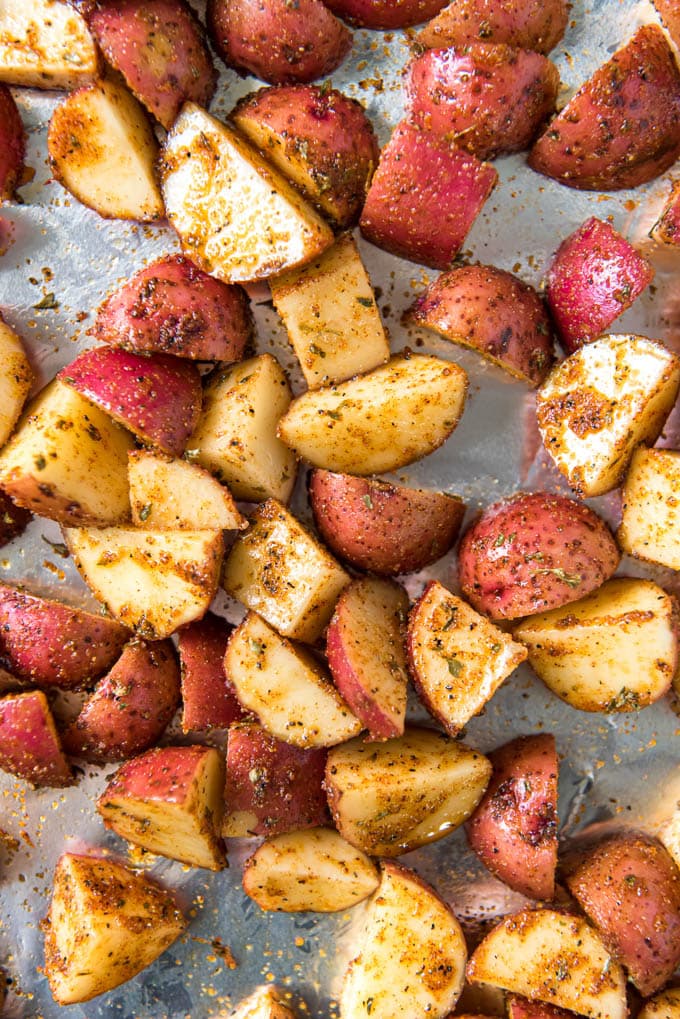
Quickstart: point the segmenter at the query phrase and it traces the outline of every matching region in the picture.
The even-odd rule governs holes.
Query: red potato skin
[[[307,83],[331,73],[342,63],[352,46],[352,35],[320,0],[298,0],[293,4],[284,0],[208,0],[206,16],[209,34],[217,52],[225,63],[242,74],[252,74],[271,84]]]
[[[661,215],[650,232],[650,236],[657,242],[673,246],[680,246],[680,182],[676,182]]]
[[[343,20],[354,26],[384,30],[406,28],[428,20],[436,15],[446,3],[446,0],[324,0],[330,10]]]
[[[142,5],[136,0],[99,0],[88,20],[90,28],[107,61],[123,75],[128,86],[136,97],[166,129],[170,128],[184,102],[189,100],[207,108],[214,94],[217,81],[217,74],[203,36],[203,30],[189,5],[182,0],[146,0]]]
[[[308,494],[316,526],[322,539],[337,556],[352,566],[384,576],[391,576],[420,570],[445,555],[454,546],[465,512],[465,504],[458,498],[444,493],[405,488],[381,481],[316,469],[309,474]]]
[[[0,490],[0,548],[8,543],[23,532],[32,518],[32,512],[15,504],[5,492]]]
[[[247,295],[240,286],[227,284],[204,272],[182,255],[172,255],[158,260],[138,272],[101,305],[92,331],[95,338],[104,343],[139,353],[163,353],[193,360],[231,362],[240,360],[253,334],[253,322]]]
[[[547,275],[546,298],[563,347],[570,353],[606,332],[611,323],[631,305],[654,277],[654,268],[623,237],[607,223],[592,217],[560,244]]]
[[[381,154],[380,161],[369,190],[360,220],[361,231],[367,240],[391,253],[435,269],[448,269],[499,178],[495,169],[434,135],[403,122],[397,127]]]
[[[223,619],[208,612],[203,618],[181,629],[178,634],[178,652],[180,661],[182,700],[182,728],[184,732],[217,728],[225,728],[244,717],[244,712],[226,675],[224,667],[224,658],[229,637],[234,628]]]
[[[407,116],[418,127],[446,137],[481,160],[528,148],[550,114],[554,111],[559,85],[559,74],[555,66],[543,55],[502,45],[475,43],[461,49],[445,48],[428,50],[410,63],[406,70]]]
[[[55,601],[35,596],[8,585],[0,585],[0,664],[13,674],[42,688],[78,689],[93,682],[113,664],[130,636],[128,629],[114,620]]]
[[[542,300],[534,289],[510,273],[491,266],[457,267],[435,279],[406,313],[404,322],[433,329],[447,338],[473,348],[512,374],[533,386],[539,386],[547,375],[554,361],[554,341],[552,324]]]
[[[325,749],[303,749],[278,741],[255,723],[246,722],[232,726],[229,732],[227,750],[225,796],[227,812],[246,811],[255,815],[257,822],[250,833],[255,836],[272,836],[292,831],[327,825],[329,821],[328,807],[323,785],[327,753]]]
[[[515,995],[508,995],[506,999],[507,1019],[573,1019],[574,1013],[540,1001],[534,1001]]]
[[[2,143],[0,147],[0,203],[12,200],[23,171],[25,155],[25,132],[18,108],[10,90],[6,85],[0,83],[0,139]]]
[[[462,537],[458,557],[459,581],[463,595],[476,610],[494,619],[514,619],[559,607],[584,597],[602,585],[616,571],[620,555],[612,534],[603,520],[581,503],[560,495],[539,492],[521,493],[488,507]]]
[[[179,669],[172,641],[166,640],[151,643],[137,638],[128,643],[113,668],[97,685],[78,716],[63,732],[62,742],[66,752],[94,763],[120,761],[149,749],[161,736],[177,709],[180,697],[180,682]]]
[[[210,748],[197,746],[171,746],[153,749],[124,763],[118,770],[100,798],[103,802],[117,796],[130,797],[142,800],[176,803],[184,802],[187,791],[204,756]]]
[[[196,366],[190,362],[164,354],[141,356],[122,349],[107,346],[87,350],[59,372],[57,377],[105,411],[144,442],[152,445],[171,456],[182,456],[189,437],[195,429],[201,410],[202,392],[200,375]]]
[[[472,849],[491,872],[511,888],[530,898],[549,901],[554,897],[558,842],[557,805],[558,763],[554,737],[547,733],[516,738],[488,755],[493,767],[491,779],[483,798],[466,826],[468,840]]]
[[[0,768],[28,781],[34,785],[59,787],[71,784],[72,780],[71,768],[63,753],[46,696],[41,690],[7,696],[0,699]]]
[[[680,155],[680,132],[677,127],[680,116],[680,72],[662,30],[655,25],[646,25],[586,82],[536,142],[529,156],[529,165],[538,172],[576,189],[611,191],[635,187],[654,179],[670,167]]]
[[[477,42],[504,44],[545,54],[554,48],[563,36],[567,25],[569,9],[567,0],[453,0],[440,14],[421,30],[417,37],[417,43],[424,48],[447,46],[462,46]]]
[[[589,852],[566,878],[568,889],[597,929],[609,951],[627,968],[630,978],[644,997],[658,992],[667,982],[680,962],[680,872],[669,854],[657,840],[638,832],[622,832],[607,839]]]

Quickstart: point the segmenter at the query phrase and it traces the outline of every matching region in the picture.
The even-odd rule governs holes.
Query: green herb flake
[[[265,645],[261,641],[251,638],[249,641],[249,645],[252,651],[259,655],[263,653],[265,649]]]
[[[142,522],[145,522],[149,517],[152,511],[152,504],[149,503],[142,506],[139,512],[139,517]]]
[[[368,308],[373,307],[374,302],[371,298],[367,297],[360,297],[362,296],[356,298],[357,303],[359,303],[363,307]]]
[[[581,575],[567,573],[563,568],[541,568],[536,571],[536,575],[553,575],[558,579],[562,581],[572,588],[578,587],[581,583],[583,579]]]
[[[35,457],[34,462],[35,467],[39,472],[45,469],[47,465],[47,461],[43,455],[39,455]]]
[[[608,712],[636,710],[640,708],[640,698],[638,693],[624,685],[619,692],[606,704],[604,710]]]
[[[449,617],[441,628],[442,631],[447,631],[455,624],[457,620],[458,610],[454,608],[450,610]]]
[[[362,500],[365,505],[369,510],[373,510],[374,506],[372,502],[370,494],[366,493],[362,498]]]
[[[46,294],[40,301],[33,306],[33,310],[45,310],[56,309],[60,307],[60,303],[57,301],[54,293],[51,292]]]
[[[455,677],[459,677],[463,670],[463,664],[458,659],[454,658],[447,658],[448,669],[450,674]]]
[[[309,345],[309,351],[316,356],[323,359],[326,357],[326,352],[321,348],[313,343]]]
[[[64,543],[52,541],[44,535],[40,535],[42,540],[51,547],[55,554],[63,558],[69,558],[69,551],[67,547]]]
[[[493,653],[497,653],[501,651],[502,646],[501,643],[495,643],[491,645],[491,650]]]
[[[637,877],[632,874],[627,874],[624,879],[625,884],[630,887],[634,887],[637,882]]]

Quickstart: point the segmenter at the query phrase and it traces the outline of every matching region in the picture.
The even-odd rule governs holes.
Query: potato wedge
[[[48,150],[52,172],[62,185],[80,201],[105,217],[153,222],[163,218],[164,210],[155,171],[158,146],[144,110],[124,86],[112,80],[103,80],[73,92],[54,112],[50,121],[48,136]]]
[[[13,85],[50,89],[72,90],[93,81],[98,73],[100,61],[96,47],[83,18],[69,3],[56,0],[4,0],[0,12],[0,81]]]
[[[554,368],[538,392],[536,403],[539,430],[547,451],[572,488],[583,498],[607,493],[621,482],[636,445],[655,443],[676,400],[680,383],[680,359],[663,345],[641,336],[607,335],[581,348]]]
[[[184,105],[165,143],[160,162],[161,182],[167,217],[179,235],[185,253],[201,268],[228,283],[253,281],[267,278],[311,261],[333,242],[332,231],[277,170],[269,166],[261,155],[232,128],[214,118],[192,102]]]
[[[680,489],[680,451],[664,449],[651,449],[641,446],[634,452],[623,488],[622,520],[617,535],[618,542],[623,551],[638,558],[656,563],[680,571],[680,507],[678,503],[677,494]]]
[[[244,530],[249,524],[240,513],[229,490],[198,464],[176,459],[146,450],[130,451],[128,466],[132,520],[135,526],[158,530],[233,529]]]
[[[479,42],[488,42],[513,46],[546,54],[555,47],[564,34],[568,22],[569,10],[567,0],[487,0],[453,0],[419,32],[416,38],[419,45],[425,48],[452,46],[464,47],[468,44]]]
[[[0,150],[0,205],[4,202],[13,200],[16,188],[20,183],[24,165],[26,137],[20,114],[12,94],[6,85],[0,83],[0,142],[2,146]]]
[[[336,912],[347,909],[370,896],[379,887],[378,869],[365,854],[350,845],[332,828],[314,828],[276,836],[265,841],[245,863],[243,877],[243,889],[263,910],[286,912],[312,911],[317,912]]]
[[[345,978],[340,1000],[341,1019],[361,1019],[369,1015],[375,1019],[443,1019],[455,1005],[463,985],[467,950],[462,930],[451,910],[428,884],[413,872],[392,862],[381,864],[381,881],[370,905],[362,934],[359,954],[351,962]]]
[[[656,701],[668,691],[678,666],[678,612],[675,600],[654,582],[634,578],[616,578],[609,581],[588,597],[564,607],[526,619],[514,629],[513,636],[528,648],[530,665],[552,692],[575,708],[587,711],[625,712],[636,711]]]
[[[255,991],[239,1004],[235,1011],[221,1013],[215,1019],[296,1019],[293,1010],[283,1001],[283,994],[277,987],[270,985],[259,986]]]
[[[506,918],[488,934],[472,955],[467,967],[467,980],[495,985],[533,1000],[541,1001],[574,1011],[591,1019],[626,1019],[627,1011],[624,974],[620,965],[609,955],[596,932],[582,918],[548,909],[526,910]]]
[[[10,436],[19,417],[34,379],[33,373],[21,339],[4,321],[0,313],[0,359],[4,369],[0,375],[0,447],[4,446]]]
[[[224,657],[228,640],[234,628],[224,619],[208,611],[204,617],[181,628],[178,633],[177,649],[180,658],[182,702],[182,731],[187,732],[193,730],[205,731],[214,728],[225,728],[244,717],[232,684],[228,681],[224,668]]]
[[[36,786],[59,787],[69,785],[73,780],[71,768],[64,754],[47,698],[42,691],[35,690],[0,697],[0,768]]]
[[[295,399],[279,423],[278,436],[297,453],[314,465],[328,470],[363,475],[397,470],[432,452],[446,440],[456,427],[463,412],[468,384],[466,372],[456,364],[432,356],[408,354],[393,357],[388,364],[350,381],[303,394]]]
[[[680,987],[673,987],[661,992],[645,1002],[641,1010],[638,1014],[638,1019],[680,1019]]]

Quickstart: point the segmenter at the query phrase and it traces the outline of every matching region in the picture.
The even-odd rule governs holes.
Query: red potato
[[[159,739],[176,711],[180,697],[180,676],[174,648],[169,640],[148,642],[136,637],[126,645],[120,657],[108,674],[100,680],[75,720],[68,725],[61,738],[66,752],[93,762],[110,762],[123,760],[149,748]]]
[[[309,474],[308,494],[317,529],[324,541],[337,556],[357,568],[388,576],[418,571],[445,555],[455,543],[465,512],[465,504],[458,497],[439,492],[408,488],[377,480],[316,469]]]
[[[0,585],[0,661],[11,673],[40,687],[48,688],[77,689],[92,683],[115,662],[130,634],[128,629],[116,621],[60,602],[35,596],[8,585]]]
[[[508,995],[506,999],[507,1019],[573,1019],[573,1013],[544,1002],[534,1001],[515,995]]]
[[[542,300],[533,288],[510,273],[491,266],[471,265],[454,268],[435,279],[407,311],[404,317],[405,322],[433,329],[453,342],[473,349],[514,376],[534,386],[539,385],[547,375],[553,362],[553,327]]]
[[[0,698],[0,768],[37,786],[66,786],[72,782],[71,769],[63,752],[48,702],[43,691],[32,691],[25,693],[18,693]]]
[[[353,25],[373,29],[393,29],[406,28],[428,20],[438,14],[448,0],[325,0],[327,6],[339,17]]]
[[[12,94],[7,86],[0,82],[0,204],[13,198],[15,189],[19,183],[24,166],[25,150],[25,133],[20,115]]]
[[[674,246],[680,245],[680,182],[675,181],[671,193],[665,205],[661,215],[650,232],[650,236],[657,242]]]
[[[136,97],[167,130],[172,125],[184,101],[191,100],[207,108],[215,91],[217,76],[210,54],[204,40],[202,28],[189,4],[181,0],[144,0],[143,5],[136,0],[99,0],[89,19],[89,26],[107,62],[123,75],[128,86]]]
[[[428,50],[411,62],[406,70],[407,117],[416,126],[447,138],[479,159],[490,159],[502,153],[519,151],[528,148],[549,115],[554,111],[559,85],[559,74],[555,66],[541,54],[497,44],[477,43],[460,48],[455,47]]]
[[[461,247],[479,212],[495,186],[498,176],[494,168],[444,140],[402,121],[397,127],[383,150],[365,202],[360,221],[361,231],[368,240],[393,254],[438,269],[447,269]]]
[[[417,43],[424,48],[447,46],[463,46],[478,42],[509,45],[546,54],[555,47],[562,37],[567,25],[569,9],[567,0],[454,0],[417,35]]]
[[[234,628],[223,619],[209,612],[204,617],[181,629],[178,634],[178,650],[180,662],[182,702],[182,731],[225,728],[242,718],[244,713],[224,669],[224,657],[229,637]]]
[[[472,849],[491,872],[512,889],[530,898],[548,900],[554,898],[558,843],[557,795],[558,763],[554,737],[548,733],[516,738],[488,755],[493,767],[492,776],[483,798],[467,825],[468,840]]]
[[[589,848],[578,865],[565,879],[569,890],[600,933],[604,942],[615,958],[627,968],[631,980],[644,996],[652,995],[666,984],[680,962],[680,872],[671,857],[658,841],[642,833],[624,831],[609,838],[593,849]]]
[[[662,30],[655,25],[645,25],[588,80],[552,122],[535,144],[529,156],[529,164],[533,169],[570,187],[585,190],[611,191],[635,187],[657,177],[672,165],[680,154],[680,132],[676,129],[680,111],[680,72]]]
[[[264,0],[209,0],[207,8],[207,22],[211,40],[217,52],[227,65],[242,73],[250,73],[272,84],[306,83],[332,73],[344,60],[352,46],[352,36],[348,29],[337,20],[320,0]]]
[[[629,307],[654,278],[654,268],[609,224],[592,216],[561,243],[548,270],[546,285],[546,298],[563,347],[569,353],[607,331],[612,322]]]
[[[202,393],[200,376],[194,364],[163,354],[140,356],[118,348],[98,347],[84,352],[57,374],[60,380],[99,407],[143,441],[153,445],[171,456],[182,456],[187,440],[196,427],[201,409]]]
[[[240,286],[227,284],[204,272],[182,255],[169,255],[142,269],[106,299],[99,309],[93,331],[96,340],[139,353],[163,353],[193,360],[231,362],[240,360],[253,332],[253,325],[246,293]]]
[[[676,46],[680,45],[680,9],[677,0],[652,0],[653,5],[660,16],[669,33],[670,36]]]
[[[226,810],[223,827],[224,837],[271,836],[328,824],[329,814],[323,783],[327,754],[324,749],[304,749],[279,741],[255,723],[247,722],[230,727],[227,748],[227,765],[225,791]]]
[[[458,554],[459,580],[464,596],[477,610],[495,619],[512,619],[558,607],[580,599],[601,586],[617,570],[620,554],[608,527],[596,514],[581,503],[560,495],[539,492],[521,493],[488,507],[463,536]]]
[[[31,512],[15,504],[9,496],[4,491],[0,490],[0,548],[8,543],[23,532],[32,518]]]

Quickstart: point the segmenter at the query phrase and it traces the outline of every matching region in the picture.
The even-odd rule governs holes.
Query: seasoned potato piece
[[[198,464],[172,458],[146,450],[133,450],[129,454],[128,471],[133,523],[137,526],[160,530],[231,529],[246,529],[247,521],[239,512],[229,490]]]
[[[18,419],[33,381],[33,373],[21,339],[3,320],[0,313],[0,361],[2,368],[0,375],[0,447],[4,446],[9,438]]]
[[[364,475],[396,470],[432,452],[445,441],[455,428],[463,412],[468,384],[466,372],[456,364],[432,356],[408,354],[393,357],[388,364],[358,378],[297,397],[279,423],[278,434],[296,452],[314,465],[329,470]]]
[[[52,89],[71,90],[90,82],[96,77],[100,63],[96,47],[83,18],[69,3],[56,0],[3,0],[0,10],[0,81],[13,85]]]
[[[309,387],[314,388],[346,380],[355,375],[367,372],[389,360],[389,345],[376,303],[373,289],[353,238],[347,233],[313,263],[273,280],[270,287],[275,307],[281,316]]]
[[[680,504],[678,500],[680,489],[680,451],[639,447],[634,453],[623,489],[623,512],[621,525],[617,533],[618,542],[622,549],[629,554],[680,571]]]
[[[0,768],[38,787],[43,786],[57,787],[69,785],[73,781],[70,765],[64,754],[49,704],[43,691],[35,690],[30,692],[11,694],[0,698]]]
[[[449,46],[463,47],[469,43],[482,42],[511,45],[545,54],[555,47],[562,37],[567,26],[569,11],[567,0],[453,0],[421,30],[417,37],[418,44],[425,48]]]
[[[226,561],[222,581],[227,592],[260,615],[280,633],[289,638],[314,643],[330,619],[341,591],[351,580],[333,558],[277,500],[270,499],[254,512],[251,529],[236,541]]]
[[[621,482],[636,445],[656,441],[676,400],[680,383],[680,359],[661,344],[641,336],[607,335],[581,348],[554,368],[538,392],[536,404],[539,429],[546,449],[573,489],[583,498],[607,493]]]
[[[680,1019],[680,987],[676,987],[665,990],[646,1001],[638,1015],[638,1019]]]
[[[14,199],[16,187],[20,184],[24,167],[26,136],[19,110],[12,94],[7,86],[0,83],[0,204]]]
[[[178,634],[177,648],[181,665],[182,727],[183,732],[194,730],[204,731],[214,728],[225,728],[243,717],[243,711],[237,699],[233,686],[227,679],[224,668],[224,657],[229,636],[234,628],[223,618],[207,612],[204,617],[181,628]]]

